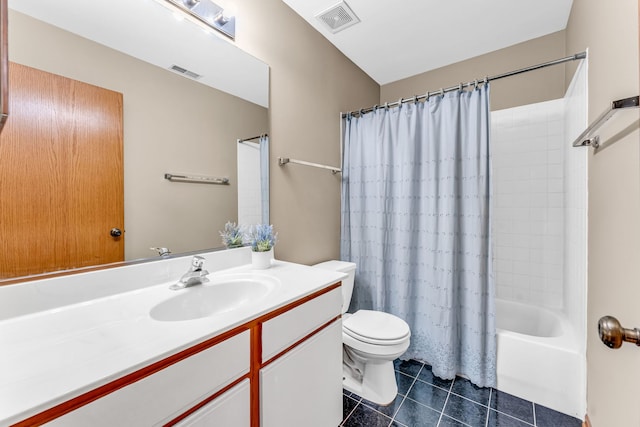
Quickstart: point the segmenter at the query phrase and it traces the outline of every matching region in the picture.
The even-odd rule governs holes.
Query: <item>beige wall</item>
[[[379,98],[379,86],[293,11],[280,0],[236,0],[238,18],[237,45],[270,65],[270,127],[271,161],[270,204],[271,220],[279,235],[279,242],[275,250],[277,258],[307,264],[328,259],[336,259],[339,255],[340,221],[340,175],[333,175],[330,171],[295,165],[277,166],[277,157],[287,157],[336,166],[340,166],[340,153],[339,112],[376,104]]]
[[[154,256],[150,246],[165,246],[175,253],[221,246],[218,232],[227,220],[237,220],[236,139],[260,134],[268,131],[268,114],[266,109],[61,30],[10,10],[10,60],[123,93],[124,102],[125,224],[125,257],[129,259]],[[173,183],[163,178],[165,172],[230,177],[231,186]]]
[[[422,95],[429,91],[433,92],[442,87],[451,87],[461,82],[465,83],[486,76],[492,76],[568,56],[565,52],[565,32],[561,31],[518,44],[405,79],[382,86],[380,103],[396,101],[402,97],[406,98],[415,95]],[[491,83],[491,110],[497,110],[564,97],[565,89],[565,77],[564,64],[538,70],[522,75],[496,80]]]
[[[600,342],[597,333],[597,320],[604,315],[614,315],[626,328],[640,327],[640,311],[637,303],[640,299],[640,162],[638,121],[626,131],[622,130],[639,117],[636,109],[631,118],[619,117],[602,129],[602,135],[620,133],[629,135],[605,139],[606,148],[596,151],[589,149],[588,290],[587,333],[587,409],[593,427],[636,427],[640,425],[640,412],[638,408],[638,385],[640,381],[640,351],[635,345],[627,344],[615,351],[607,348]],[[638,0],[618,0],[614,2],[605,2],[598,0],[575,0],[567,29],[567,51],[589,49],[589,116],[591,121],[614,100],[639,94],[639,55]]]

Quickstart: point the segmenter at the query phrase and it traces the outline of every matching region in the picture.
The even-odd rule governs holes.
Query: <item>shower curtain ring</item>
[[[389,106],[388,107],[388,102],[385,102],[384,106],[385,110],[388,110]]]
[[[488,83],[488,76],[485,76],[484,81],[484,82],[485,87]]]
[[[361,118],[364,114],[364,109],[361,108],[359,111],[359,115]]]
[[[459,91],[462,92],[463,90],[463,85],[462,81],[459,85]]]
[[[418,96],[416,95],[414,95],[414,104],[417,104],[418,102]]]
[[[475,91],[478,87],[478,82],[477,78],[474,82],[474,89]]]
[[[444,96],[444,88],[441,88],[440,91],[440,96]]]
[[[403,98],[400,98],[397,103],[398,103],[398,107],[401,107],[403,102]]]

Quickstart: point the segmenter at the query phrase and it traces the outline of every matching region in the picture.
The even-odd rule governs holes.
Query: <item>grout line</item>
[[[505,412],[504,412],[489,408],[490,412],[491,410],[495,411],[495,412],[513,419],[520,422],[520,423],[525,424],[528,426],[535,427],[535,425],[528,422],[524,420]]]
[[[390,425],[395,421],[395,416],[397,415],[405,401],[410,391],[416,382],[420,372],[421,372],[424,367],[424,363],[420,362],[423,363],[421,367],[413,378],[413,380],[411,384],[404,395],[402,400],[398,406],[398,407],[391,418]],[[400,371],[395,371],[395,368],[394,371],[404,375],[405,374]],[[410,374],[409,377],[411,377]]]
[[[426,384],[444,391],[449,392],[450,388],[451,390],[451,385],[447,388],[446,389],[441,386],[428,382],[424,380],[418,379],[416,377],[416,380],[424,384]],[[461,396],[459,397],[463,397],[465,396]],[[454,394],[458,395],[455,393],[454,393]]]
[[[488,404],[487,409],[488,407],[487,413],[485,425],[485,427],[489,427],[489,419],[491,408],[490,406],[492,397],[493,389],[491,388],[489,388],[489,395]]]
[[[435,412],[441,413],[442,411],[434,408],[425,403],[420,402],[411,398],[409,398],[407,397],[406,399],[421,406],[429,409]],[[446,399],[445,402],[446,404]]]
[[[476,404],[485,408],[490,408],[491,391],[490,394],[489,401],[487,404],[483,404],[472,398],[467,397],[454,392],[450,392],[455,396]]]
[[[444,414],[442,414],[442,418],[446,417],[457,422],[458,423],[466,427],[475,427],[458,419],[448,415]]]
[[[353,414],[355,410],[361,403],[361,397],[360,400],[356,401],[355,399],[351,399],[357,402],[356,403],[356,404],[349,414],[345,417],[340,425],[344,425],[345,421]],[[347,398],[351,398],[350,396],[346,396]]]
[[[442,418],[444,415],[444,411],[448,402],[451,391],[453,387],[453,385],[455,381],[455,377],[454,376],[454,380],[451,382],[444,404],[440,413],[440,415],[437,426],[438,425],[439,426],[442,420]]]
[[[358,406],[363,405],[387,418],[391,418],[389,426],[395,421],[400,425],[405,426],[405,424],[398,422],[395,417],[398,413],[407,399],[420,405],[440,413],[437,426],[441,424],[445,409],[451,394],[488,409],[484,426],[489,427],[489,423],[490,411],[494,411],[499,414],[503,415],[532,427],[537,427],[537,420],[535,402],[529,401],[532,405],[533,409],[533,425],[528,422],[508,413],[491,408],[491,401],[494,397],[495,392],[500,391],[489,387],[489,397],[487,406],[471,398],[453,392],[453,386],[458,377],[454,378],[447,390],[434,384],[418,379],[419,375],[426,366],[424,363],[420,362],[422,366],[415,375],[403,372],[394,368],[394,372],[413,379],[405,394],[401,395],[402,399],[392,416],[383,413],[374,408],[370,407],[364,403],[364,399],[358,395],[346,396],[357,403],[352,410],[343,420],[340,426],[344,426],[345,422],[353,415]],[[438,411],[426,404],[414,400],[408,397],[409,393],[418,381],[447,392],[447,396],[441,411]],[[464,424],[466,424],[452,417],[446,416]],[[357,400],[352,397],[354,396],[359,398]]]

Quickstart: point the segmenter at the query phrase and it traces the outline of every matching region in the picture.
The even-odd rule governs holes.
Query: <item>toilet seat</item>
[[[343,318],[343,332],[356,340],[370,344],[385,346],[393,346],[403,343],[409,339],[410,335],[410,330],[408,324],[403,320],[391,314],[377,311],[365,310],[360,310],[353,314]]]

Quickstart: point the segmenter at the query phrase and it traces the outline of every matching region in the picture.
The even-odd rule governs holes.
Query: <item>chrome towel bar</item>
[[[289,163],[293,163],[312,167],[330,170],[334,174],[341,173],[341,169],[331,166],[320,164],[299,160],[279,157],[278,162],[279,166],[283,166]]]
[[[184,175],[180,175],[168,173],[164,173],[164,178],[170,181],[175,182],[205,183],[206,184],[230,185],[230,180],[226,177],[208,177],[202,176]]]
[[[594,132],[613,116],[619,110],[631,108],[636,108],[640,106],[640,101],[639,96],[632,97],[613,101],[610,107],[605,111],[591,124],[585,130],[582,134],[580,134],[573,143],[573,147],[591,146],[598,149],[599,143],[599,136],[594,134]]]

